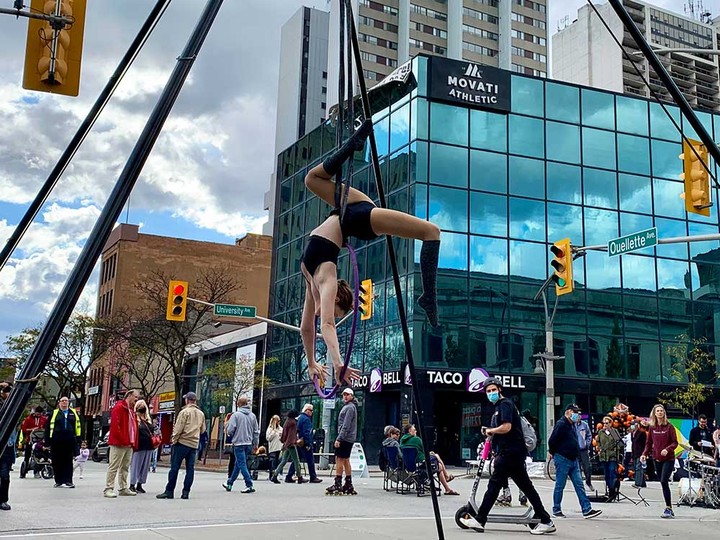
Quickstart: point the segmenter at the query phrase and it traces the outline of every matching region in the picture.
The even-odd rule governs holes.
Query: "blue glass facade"
[[[431,329],[413,304],[420,291],[418,242],[394,239],[410,322],[415,363],[424,370],[466,373],[472,366],[520,378],[523,387],[510,392],[543,423],[544,376],[534,374],[535,354],[545,349],[543,305],[532,299],[549,272],[549,244],[567,236],[575,246],[606,244],[610,239],[655,226],[660,238],[719,233],[717,205],[709,218],[686,213],[681,198],[681,136],[658,103],[531,77],[512,74],[511,109],[508,114],[428,101],[427,58],[417,56],[412,63],[419,84],[413,92],[379,110],[373,118],[388,206],[432,221],[443,230],[438,282],[441,328]],[[619,398],[644,414],[660,392],[674,387],[667,350],[682,335],[706,338],[712,353],[720,342],[720,244],[716,241],[662,245],[617,258],[594,250],[574,263],[575,293],[560,298],[555,324],[554,353],[565,358],[554,363],[559,401],[578,401],[586,411],[603,412]],[[299,325],[304,289],[298,263],[308,234],[332,210],[306,190],[302,178],[334,146],[335,130],[325,124],[278,156],[278,194],[271,318]],[[361,277],[374,279],[377,298],[374,317],[360,327],[351,363],[366,373],[376,367],[388,372],[400,368],[405,356],[384,238],[370,243],[355,241]],[[483,402],[480,396],[466,393],[461,385],[440,385],[423,376],[425,407],[435,414],[425,423],[458,441],[441,449],[455,462],[472,446],[472,404]],[[274,330],[267,355],[278,358],[268,375],[276,383],[269,395],[277,399],[310,394],[299,334]],[[378,199],[368,152],[355,158],[353,185]],[[398,389],[397,407],[384,404],[377,424],[398,423],[406,405]],[[699,112],[699,117],[710,133],[720,140],[720,116]],[[688,137],[696,135],[675,107],[666,106]],[[346,253],[340,260],[339,277],[349,277]],[[365,438],[376,438],[376,428],[366,422]],[[367,418],[375,396],[365,396]],[[718,200],[715,187],[710,200]]]

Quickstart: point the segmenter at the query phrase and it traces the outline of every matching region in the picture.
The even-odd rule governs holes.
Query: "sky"
[[[140,225],[144,233],[228,243],[250,232],[260,233],[267,216],[263,203],[274,161],[274,136],[281,27],[303,4],[327,10],[327,0],[226,0],[182,91],[145,166],[120,220]],[[206,2],[199,0],[174,0],[161,21],[10,260],[0,272],[0,357],[6,337],[45,321],[74,264]],[[0,246],[8,238],[107,81],[155,2],[151,0],[90,0],[86,16],[80,97],[71,98],[23,90],[21,85],[28,20],[0,14]],[[572,22],[583,0],[549,0],[548,31],[552,35],[566,14]],[[97,291],[97,271],[83,293],[78,307],[93,314]],[[683,13],[682,0],[656,0],[655,4]],[[720,16],[720,0],[705,0],[705,7]],[[0,0],[0,7],[12,7],[11,0]]]

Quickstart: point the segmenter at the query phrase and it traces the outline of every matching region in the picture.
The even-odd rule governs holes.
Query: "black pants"
[[[51,441],[51,456],[53,469],[54,473],[55,483],[59,484],[72,483],[73,473],[73,462],[75,445],[74,441]]]
[[[534,516],[538,518],[544,523],[550,523],[551,519],[544,507],[538,494],[527,474],[524,455],[501,455],[495,457],[493,464],[493,472],[488,484],[482,503],[478,511],[477,521],[484,525],[488,515],[494,504],[503,485],[507,485],[508,478],[512,479],[520,490],[528,499],[534,510]]]
[[[674,469],[674,460],[669,460],[660,462],[656,460],[655,464],[656,472],[659,478],[661,484],[664,500],[667,507],[672,507],[671,494],[669,486],[669,481]]]
[[[8,502],[9,498],[10,474],[10,470],[15,460],[15,453],[14,446],[7,446],[0,457],[0,503],[4,503]]]
[[[586,485],[590,486],[592,482],[592,468],[589,456],[589,452],[587,448],[580,450],[579,458],[581,467],[585,475]]]

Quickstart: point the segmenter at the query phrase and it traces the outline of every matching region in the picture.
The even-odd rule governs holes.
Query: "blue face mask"
[[[486,394],[490,402],[495,403],[499,400],[499,392],[490,392]]]
[[[571,413],[571,421],[574,423],[576,423],[579,419],[580,416],[579,413]]]

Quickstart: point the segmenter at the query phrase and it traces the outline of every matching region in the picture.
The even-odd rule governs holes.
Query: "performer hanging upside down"
[[[383,234],[423,241],[420,257],[423,293],[418,299],[418,303],[424,310],[431,325],[437,326],[436,280],[440,243],[440,229],[430,222],[399,211],[376,207],[369,197],[355,188],[350,188],[343,223],[339,219],[340,209],[333,210],[325,221],[312,231],[302,257],[301,269],[306,281],[306,292],[301,324],[301,333],[311,379],[316,375],[322,379],[326,369],[315,360],[315,317],[320,316],[322,334],[338,380],[343,363],[341,358],[335,324],[336,318],[345,315],[353,306],[353,292],[347,282],[337,278],[337,261],[340,250],[349,237],[365,240],[372,240]],[[330,205],[335,206],[335,182],[333,178],[355,151],[361,150],[372,129],[372,121],[366,120],[358,130],[332,155],[321,164],[310,170],[305,179],[305,184],[312,192]],[[348,382],[359,377],[359,371],[348,367],[344,379]]]

